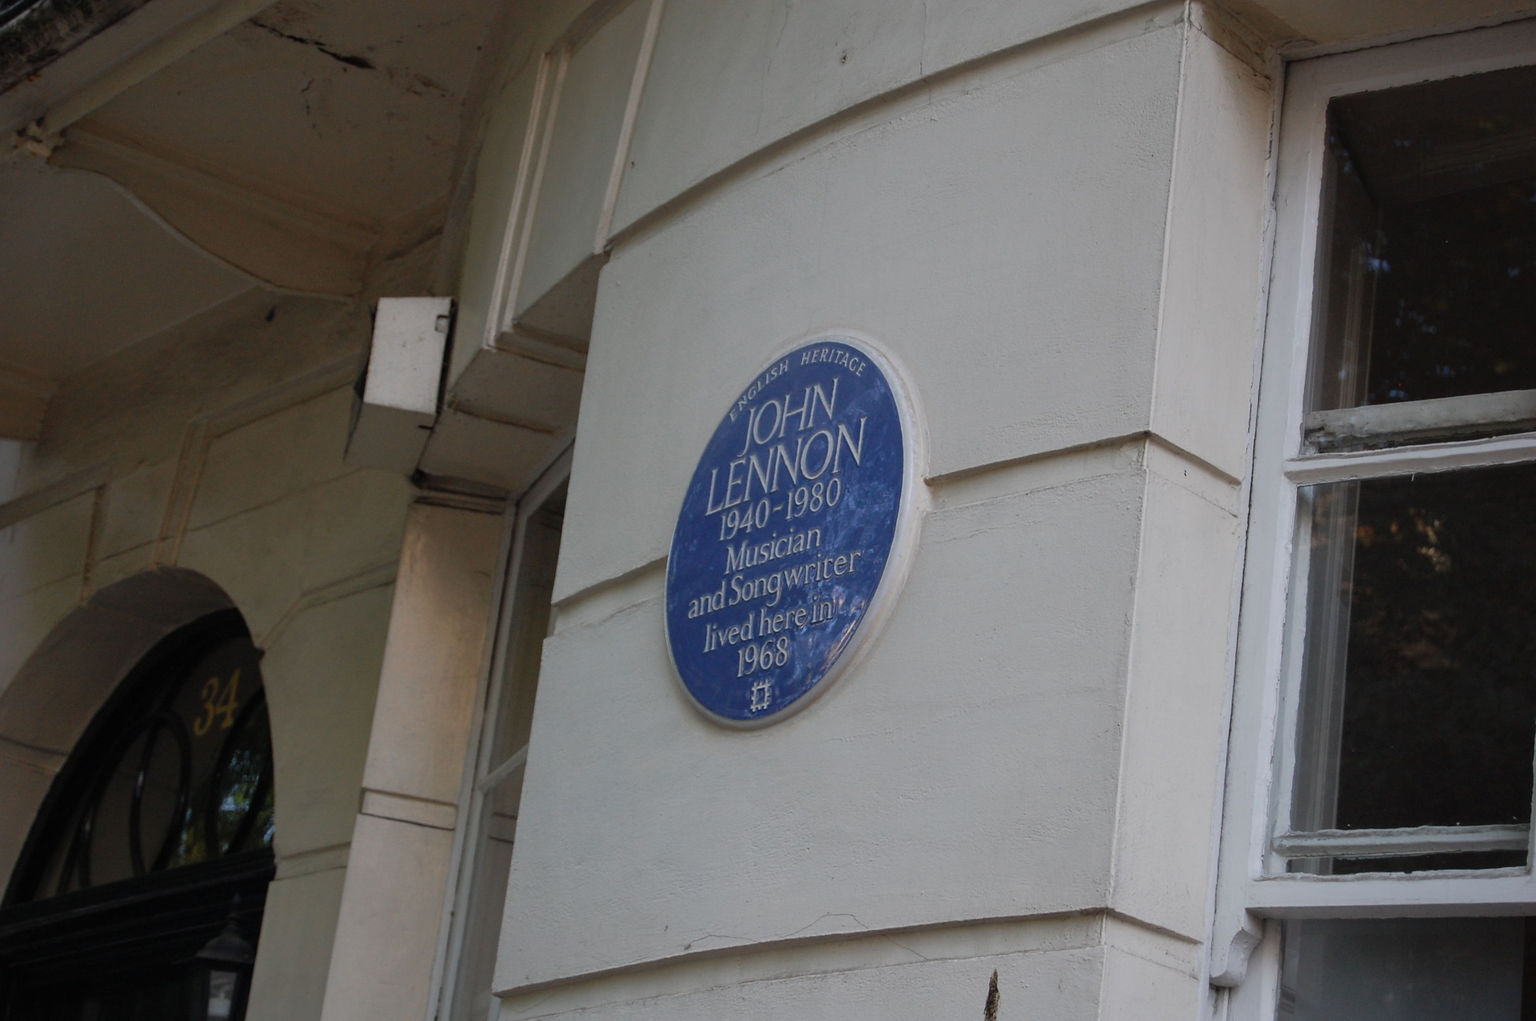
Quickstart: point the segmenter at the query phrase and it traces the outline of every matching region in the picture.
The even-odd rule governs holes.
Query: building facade
[[[170,996],[196,1017],[301,1018],[1519,1018],[1536,967],[1529,846],[1536,683],[1528,668],[1529,461],[1536,460],[1536,363],[1524,352],[1536,243],[1536,13],[1508,0],[1405,4],[613,0],[545,3],[149,0],[76,12],[38,0],[6,10],[9,154],[0,169],[0,291],[10,309],[0,346],[0,873],[0,1016],[167,1016]],[[784,513],[762,464],[763,519],[719,517],[733,490],[707,490],[735,613],[675,610],[691,480],[708,477],[711,438],[747,410],[747,439],[832,413],[837,389],[796,396],[775,381],[839,344],[892,383],[905,474],[883,571],[793,715],[757,702],[813,632],[739,538],[766,527],[767,559],[794,564],[793,501],[828,469],[794,454]],[[714,682],[751,701],[744,728],[713,715],[677,651],[684,622],[705,618],[735,667]],[[862,432],[829,433],[827,453],[863,464]],[[400,327],[396,298],[452,298]],[[228,958],[238,978],[215,990],[204,966]],[[188,922],[152,932],[146,903]],[[822,488],[826,522],[855,519]]]

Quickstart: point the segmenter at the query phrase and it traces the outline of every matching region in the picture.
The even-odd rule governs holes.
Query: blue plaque
[[[904,399],[884,357],[851,337],[817,338],[774,359],[729,405],[699,461],[682,504],[672,542],[666,580],[666,628],[672,659],[686,691],[700,709],[724,724],[750,726],[774,720],[802,706],[823,689],[871,626],[867,619],[889,601],[898,534],[907,529],[913,457]]]

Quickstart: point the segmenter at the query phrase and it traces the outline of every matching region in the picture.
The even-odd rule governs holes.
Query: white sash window
[[[1287,80],[1278,159],[1275,257],[1266,328],[1212,969],[1217,986],[1238,986],[1233,1018],[1519,1018],[1536,959],[1522,916],[1536,913],[1536,883],[1529,860],[1536,708],[1536,26],[1528,23],[1293,63]],[[1247,960],[1263,936],[1259,978]]]

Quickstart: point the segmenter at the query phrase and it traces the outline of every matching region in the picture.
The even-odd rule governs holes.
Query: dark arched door
[[[0,908],[0,1017],[8,1021],[200,1021],[241,1019],[267,885],[273,873],[273,781],[270,733],[257,651],[237,611],[206,617],[166,637],[136,666],[93,720],[52,787],[33,826]]]

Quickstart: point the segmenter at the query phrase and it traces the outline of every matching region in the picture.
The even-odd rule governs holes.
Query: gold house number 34
[[[198,737],[207,734],[213,727],[215,719],[220,720],[219,729],[226,730],[233,726],[238,706],[238,688],[240,672],[237,668],[230,676],[227,682],[222,682],[218,676],[209,677],[204,683],[201,690],[203,715],[193,723],[194,732]]]

